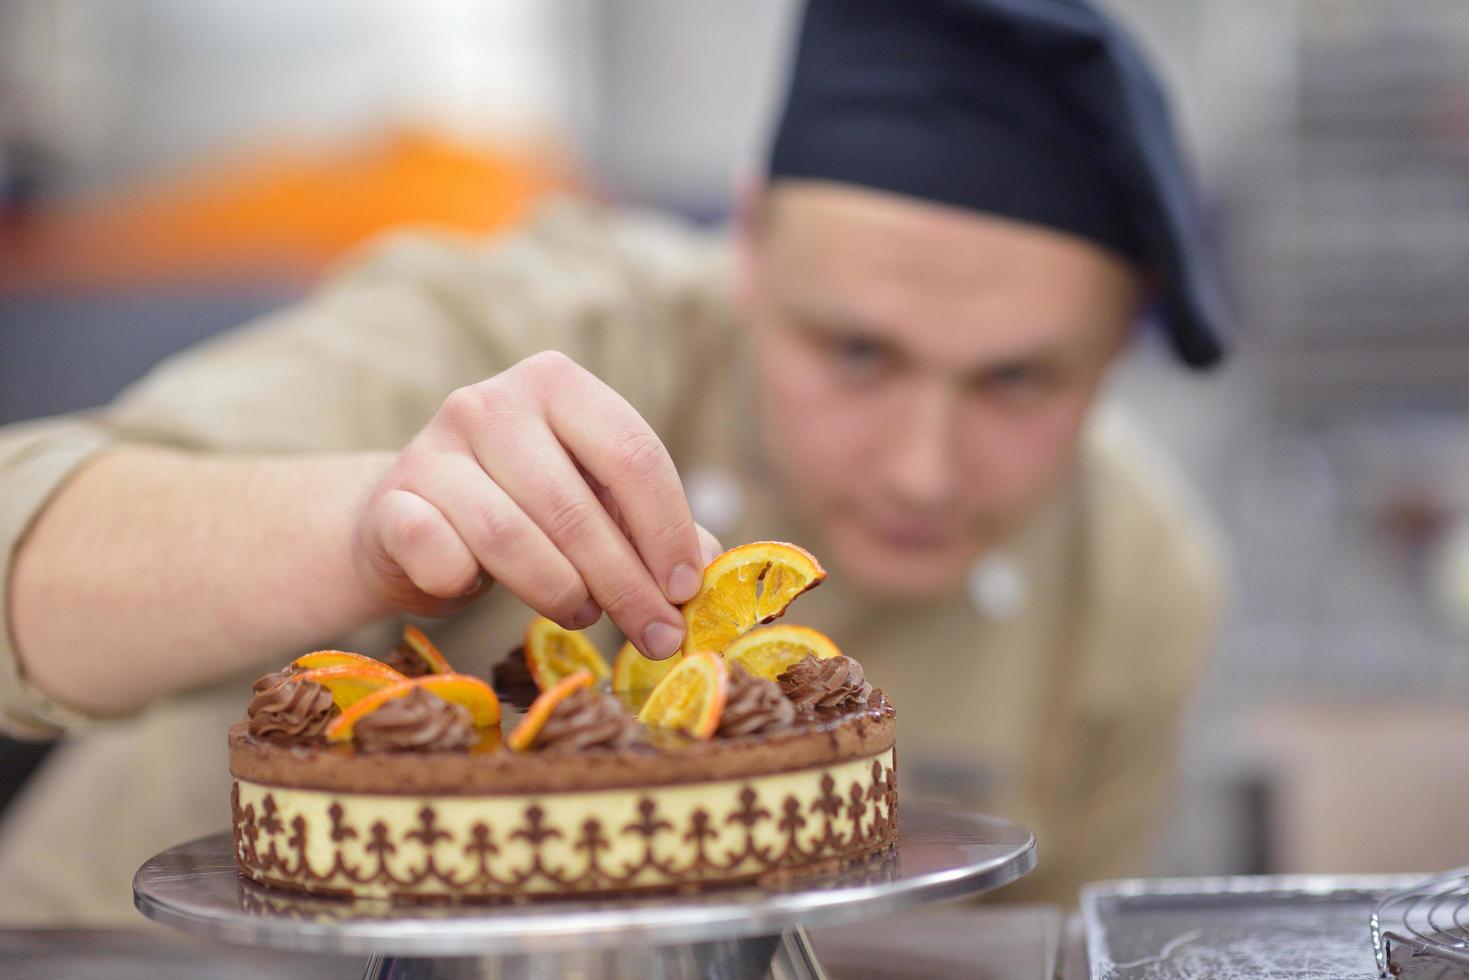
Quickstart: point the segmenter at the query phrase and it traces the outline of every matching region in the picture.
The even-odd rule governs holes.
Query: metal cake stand
[[[365,978],[637,978],[649,980],[684,978],[823,978],[802,927],[841,924],[889,914],[923,904],[971,896],[1003,886],[1026,874],[1036,864],[1034,837],[1025,828],[998,818],[934,805],[903,804],[897,845],[891,852],[825,877],[805,879],[786,887],[724,889],[701,894],[491,905],[393,905],[386,902],[300,897],[257,886],[237,876],[231,836],[225,832],[171,848],[146,862],[134,877],[134,903],[146,917],[198,936],[229,943],[317,953],[369,956]]]

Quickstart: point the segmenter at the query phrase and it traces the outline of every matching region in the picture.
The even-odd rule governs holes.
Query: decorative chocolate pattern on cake
[[[337,712],[331,693],[323,686],[312,681],[299,679],[289,670],[261,678],[255,685],[256,693],[246,709],[250,734],[256,737],[278,741],[313,741],[320,737]]]
[[[872,686],[866,681],[860,664],[850,657],[840,656],[825,659],[809,654],[777,677],[777,681],[783,693],[798,707],[805,708],[834,709],[852,707],[866,703],[872,694]]]
[[[721,716],[716,736],[724,738],[779,732],[791,728],[796,715],[795,706],[773,682],[754,676],[737,663],[729,668],[729,685],[726,703]]]
[[[477,739],[469,711],[461,705],[449,702],[418,686],[406,695],[389,701],[356,722],[353,728],[353,740],[357,750],[365,753],[415,751],[454,751],[470,747]]]
[[[375,794],[341,794],[236,781],[231,799],[238,866],[246,877],[273,886],[314,893],[416,898],[435,896],[465,900],[668,888],[756,879],[788,870],[838,865],[891,847],[897,829],[896,753],[890,749],[874,756],[816,769],[720,783],[528,797],[438,797],[434,802]]]
[[[602,748],[622,748],[644,740],[646,728],[629,716],[619,700],[612,694],[592,688],[577,691],[558,704],[537,735],[532,745],[533,750],[555,752]]]

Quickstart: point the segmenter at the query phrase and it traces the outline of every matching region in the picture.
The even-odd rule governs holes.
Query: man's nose
[[[957,422],[958,396],[950,386],[936,382],[925,382],[909,392],[902,407],[895,415],[894,424],[888,435],[885,467],[888,486],[901,503],[907,506],[928,509],[942,507],[952,501],[958,490],[958,473],[954,441]]]

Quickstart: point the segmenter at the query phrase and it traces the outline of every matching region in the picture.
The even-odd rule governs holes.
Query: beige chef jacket
[[[688,484],[697,512],[727,544],[777,537],[819,546],[782,507],[763,479],[752,433],[740,329],[730,305],[730,253],[723,237],[661,219],[563,203],[550,206],[523,232],[491,241],[418,234],[389,238],[357,256],[303,303],[170,359],[101,411],[0,429],[0,593],[19,544],[38,512],[79,463],[113,443],[146,442],[216,453],[289,453],[399,448],[424,425],[451,389],[489,377],[539,349],[561,349],[621,392],[663,437]],[[1211,637],[1220,591],[1214,551],[1199,519],[1159,458],[1116,411],[1095,412],[1071,481],[1010,544],[1004,558],[1020,584],[1010,608],[986,615],[965,593],[916,606],[850,593],[838,573],[795,605],[787,619],[826,630],[890,694],[899,711],[901,793],[959,801],[1027,823],[1039,838],[1040,869],[1007,896],[1072,901],[1082,881],[1144,871],[1168,784],[1176,724]],[[89,719],[44,696],[26,681],[8,628],[0,630],[0,722],[18,735],[65,737],[0,824],[0,923],[138,925],[128,886],[136,866],[160,849],[228,827],[225,728],[245,709],[251,678],[303,651],[282,650],[277,659],[210,689],[165,694],[130,719]],[[515,644],[532,613],[501,589],[453,619],[424,624],[460,670],[481,673]],[[333,641],[373,654],[392,645],[396,622]],[[613,638],[604,622],[598,635],[610,655]]]

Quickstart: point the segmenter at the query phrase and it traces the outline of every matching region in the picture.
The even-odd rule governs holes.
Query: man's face
[[[754,332],[760,427],[769,460],[784,491],[819,534],[821,553],[856,587],[915,600],[955,589],[974,560],[1025,519],[1061,480],[1073,455],[1084,415],[1135,314],[1140,295],[1139,275],[1129,263],[1079,238],[1022,223],[839,184],[781,181],[768,190],[747,230],[741,293]]]

